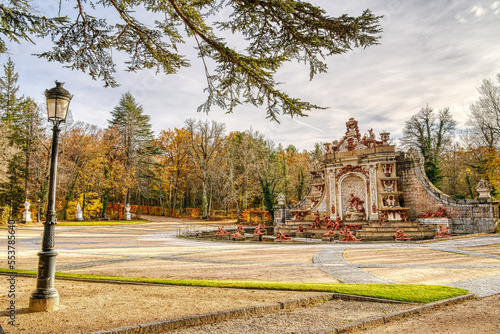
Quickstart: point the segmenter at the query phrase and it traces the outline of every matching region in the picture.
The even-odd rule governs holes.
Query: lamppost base
[[[34,312],[50,312],[59,310],[59,295],[56,289],[50,289],[49,294],[46,294],[47,291],[39,292],[39,290],[35,290],[30,297],[29,304],[29,311]]]

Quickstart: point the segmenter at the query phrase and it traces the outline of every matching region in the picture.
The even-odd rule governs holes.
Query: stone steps
[[[409,227],[422,226],[423,224],[420,223],[416,221],[411,222],[401,222],[403,221],[394,222],[390,221],[392,222],[371,222],[368,224],[372,227],[394,227],[394,228],[398,227],[402,228],[403,227]],[[425,227],[426,225],[424,224]]]
[[[358,231],[355,237],[362,238],[366,240],[376,241],[391,240],[395,240],[394,236],[397,231],[393,230],[391,231]],[[432,230],[410,231],[404,230],[403,231],[407,236],[411,237],[411,240],[418,240],[431,239],[435,237],[436,231]]]
[[[415,240],[432,239],[436,234],[436,229],[425,224],[413,221],[407,222],[400,221],[378,222],[356,221],[345,221],[342,223],[354,225],[358,224],[363,227],[359,230],[352,230],[353,234],[358,238],[363,238],[370,241],[381,241],[394,240],[394,236],[396,233],[396,228],[400,229],[408,236]],[[312,221],[302,221],[298,222],[294,221],[288,221],[284,224],[281,224],[276,230],[294,237],[320,238],[330,230],[322,226],[320,229],[310,228]],[[300,223],[304,229],[304,233],[296,233],[297,230]],[[334,233],[340,238],[344,237],[339,235],[339,231],[337,229]]]
[[[366,232],[395,232],[397,228],[393,227],[382,227],[365,226],[362,230]],[[429,230],[429,228],[425,226],[397,226],[406,233],[408,232],[427,231]],[[431,230],[434,231],[436,230]]]

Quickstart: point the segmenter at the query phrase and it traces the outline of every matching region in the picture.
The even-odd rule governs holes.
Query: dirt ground
[[[36,285],[36,278],[16,277],[17,306],[16,327],[8,325],[8,316],[7,311],[0,312],[0,323],[6,333],[48,334],[79,333],[108,329],[198,314],[202,314],[227,309],[249,306],[263,305],[301,297],[318,295],[318,292],[292,292],[228,289],[203,288],[197,287],[151,286],[123,284],[91,283],[56,279],[56,284],[60,297],[60,310],[55,312],[48,312],[29,313],[27,309],[30,295]],[[0,296],[0,305],[8,305],[9,300],[6,293]],[[7,276],[0,276],[1,281],[6,281]]]
[[[64,272],[73,273],[83,273],[93,275],[108,275],[134,277],[167,278],[188,279],[231,280],[254,280],[300,282],[337,283],[339,282],[316,267],[282,266],[284,267],[267,266],[263,264],[256,265],[252,264],[234,266],[230,264],[198,263],[161,260],[153,259],[147,259],[143,260],[130,261],[72,270],[67,270]]]

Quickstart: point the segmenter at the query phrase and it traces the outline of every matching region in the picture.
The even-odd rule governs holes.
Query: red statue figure
[[[364,238],[358,239],[354,236],[348,227],[346,226],[339,231],[340,234],[344,235],[344,238],[339,241],[360,241],[364,240]]]
[[[330,230],[321,237],[323,238],[334,238],[335,236],[334,230],[332,229]]]
[[[407,210],[400,210],[396,211],[400,214],[401,220],[405,221],[403,222],[408,222],[409,220],[409,218],[407,216]]]
[[[348,200],[349,204],[349,207],[356,210],[359,213],[364,213],[365,211],[362,205],[363,203],[364,205],[364,201],[362,201],[359,197],[355,197],[351,192],[350,196],[352,197]],[[361,205],[361,209],[360,207]]]
[[[445,208],[439,207],[437,211],[433,213],[434,212],[428,211],[424,214],[418,217],[421,218],[450,218],[447,214]]]
[[[275,240],[276,241],[291,241],[291,237],[287,234],[281,233],[283,232],[278,232],[278,234]]]
[[[379,222],[387,222],[388,220],[388,213],[387,211],[379,210]]]
[[[240,233],[245,233],[245,230],[244,230],[241,222],[240,222],[237,228],[237,231]]]
[[[412,238],[410,237],[404,233],[401,229],[397,228],[396,229],[396,234],[394,236],[395,239],[398,240],[409,240]]]
[[[326,218],[325,216],[324,222],[327,229],[331,229],[332,228],[334,224],[329,216],[327,216]]]
[[[338,230],[340,230],[342,226],[342,222],[340,217],[338,213],[337,212],[337,216],[334,222],[333,223],[333,229]]]
[[[261,232],[261,224],[259,223],[255,229],[254,231],[254,235],[262,235],[265,234]]]
[[[447,226],[443,228],[440,224],[439,226],[439,231],[436,235],[435,237],[438,238],[451,237],[451,234],[449,232],[449,227]]]
[[[300,212],[294,211],[292,211],[293,219],[295,221],[300,221],[302,220],[302,216]]]
[[[311,227],[314,228],[319,229],[321,225],[320,218],[319,210],[314,213],[315,219]]]
[[[231,233],[231,238],[236,239],[240,239],[245,237],[241,234],[240,234],[238,230],[236,231],[232,234]]]
[[[300,223],[296,232],[299,233],[303,233],[304,231],[304,229],[302,225]]]
[[[224,229],[224,226],[222,226],[218,228],[218,232],[214,235],[227,235],[230,233],[228,232]]]

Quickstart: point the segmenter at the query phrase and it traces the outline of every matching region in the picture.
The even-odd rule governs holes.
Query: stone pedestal
[[[261,241],[263,240],[263,236],[261,235],[254,234],[252,238],[253,241]]]
[[[23,213],[23,218],[22,222],[25,223],[32,222],[31,216],[31,212],[30,211],[26,211],[24,212]]]
[[[230,240],[230,235],[228,234],[224,234],[222,235],[218,235],[214,236],[216,237],[216,240]]]
[[[37,299],[39,298],[30,297],[29,302],[29,311],[34,312],[51,312],[59,310],[59,297],[58,293],[55,297],[49,298]]]

